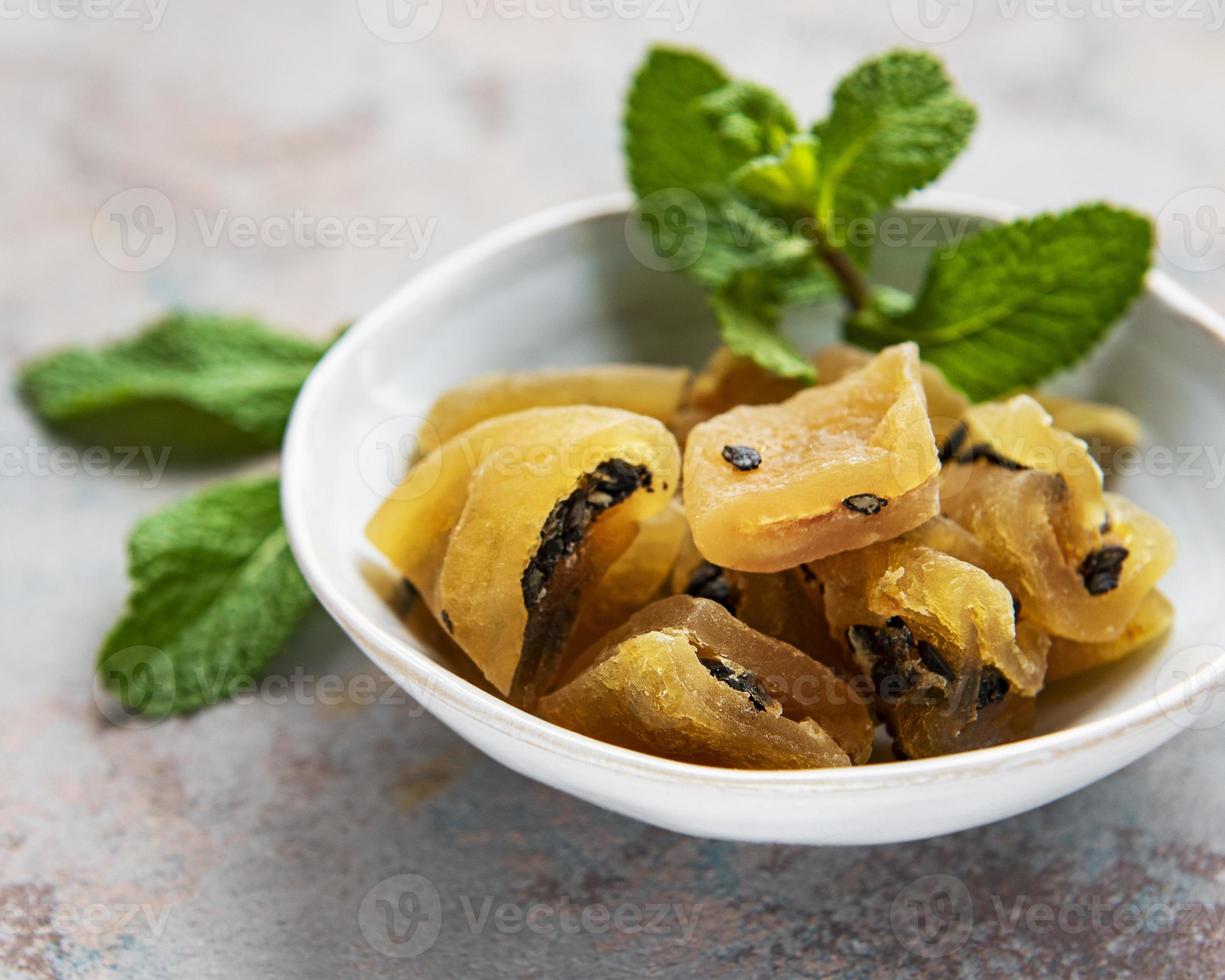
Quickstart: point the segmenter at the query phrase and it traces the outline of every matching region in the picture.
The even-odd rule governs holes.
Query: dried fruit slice
[[[428,415],[423,430],[439,444],[485,420],[531,408],[588,405],[618,408],[669,423],[677,412],[689,378],[688,369],[634,364],[608,364],[599,366],[542,370],[537,372],[499,372],[480,376],[446,392],[435,402]]]
[[[1037,393],[1032,396],[1051,416],[1054,426],[1070,433],[1085,442],[1101,466],[1121,450],[1137,446],[1143,438],[1143,424],[1131,413],[1117,406]]]
[[[749,358],[735,355],[726,347],[719,347],[699,373],[694,377],[672,426],[674,432],[683,444],[694,426],[739,405],[773,404],[785,400],[805,388],[804,381],[783,377],[765,369]]]
[[[1045,645],[1035,642],[1040,634],[1027,632],[1020,643],[1012,598],[1007,589],[978,567],[907,539],[877,544],[857,552],[837,555],[815,564],[813,569],[824,585],[825,609],[833,636],[846,645],[848,656],[871,682],[879,705],[902,757],[919,758],[951,752],[982,710],[1011,693],[1030,698],[1041,689],[1045,667]]]
[[[720,566],[755,572],[778,572],[810,560],[868,545],[912,529],[937,514],[939,463],[918,374],[917,348],[911,343],[885,349],[865,367],[835,383],[808,389],[777,405],[737,407],[692,429],[685,457],[686,509],[697,547],[708,560]],[[762,460],[752,471],[741,471],[724,459],[723,448],[731,445],[752,447]]]
[[[1065,526],[1061,529],[1069,545],[1075,540],[1076,550],[1084,550],[1092,544],[1105,517],[1101,469],[1082,440],[1053,426],[1051,417],[1032,397],[1020,395],[1007,401],[979,404],[965,413],[963,447],[951,454],[956,462],[964,464],[980,462],[1015,471],[1033,469],[1055,474],[1062,478],[1068,489]]]
[[[493,419],[465,431],[422,460],[368,524],[367,537],[415,587],[435,615],[498,690],[529,706],[556,670],[582,594],[630,544],[639,524],[665,508],[676,486],[680,454],[672,435],[658,421],[612,408],[579,407],[533,409]]]
[[[574,680],[539,701],[540,716],[576,731],[615,744],[686,761],[745,768],[797,768],[842,766],[868,759],[874,727],[866,707],[852,689],[819,664],[793,648],[750,629],[712,601],[677,595],[648,606],[589,653],[586,665]]]
[[[840,648],[831,641],[821,602],[814,602],[805,586],[807,577],[815,585],[816,581],[810,570],[797,569],[774,573],[749,573],[720,567],[707,562],[695,548],[691,536],[686,535],[672,575],[671,592],[716,601],[751,628],[793,646],[837,671],[845,667]]]
[[[1173,606],[1163,594],[1154,589],[1146,596],[1118,639],[1104,643],[1083,643],[1056,637],[1051,646],[1047,681],[1058,681],[1118,660],[1149,645],[1167,632],[1172,624],[1174,616]]]
[[[570,652],[577,655],[652,601],[667,594],[671,577],[682,548],[688,537],[688,527],[680,502],[674,498],[667,508],[641,525],[631,545],[615,562],[596,586],[583,597],[569,643]]]
[[[1144,598],[1173,563],[1175,552],[1173,536],[1161,522],[1118,495],[1105,493],[1106,527],[1089,531],[1077,525],[1080,509],[1062,475],[1036,470],[1013,471],[983,462],[946,467],[942,503],[946,514],[977,538],[986,550],[983,567],[1009,587],[1030,619],[1051,635],[1098,644],[1119,639]]]
[[[940,369],[926,362],[920,362],[920,377],[926,398],[929,417],[937,444],[942,446],[970,406],[969,400],[949,383]],[[813,358],[818,370],[818,384],[826,384],[840,380],[848,374],[865,366],[873,356],[869,351],[851,345],[837,344],[822,349]]]

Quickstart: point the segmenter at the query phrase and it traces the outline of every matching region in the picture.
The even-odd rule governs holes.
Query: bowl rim
[[[439,664],[412,643],[370,621],[333,581],[318,551],[308,509],[308,486],[304,480],[313,418],[325,403],[333,378],[345,370],[355,353],[386,329],[391,329],[423,295],[450,288],[456,280],[471,282],[471,273],[494,255],[571,226],[628,214],[634,197],[624,192],[577,200],[527,216],[486,235],[421,272],[356,321],[318,362],[298,395],[287,427],[282,456],[281,502],[289,544],[303,576],[325,609],[375,662],[401,684],[425,693],[422,705],[428,712],[435,697],[453,711],[531,747],[557,753],[572,761],[659,782],[693,784],[742,791],[856,791],[900,788],[971,778],[1002,769],[1026,768],[1166,723],[1175,724],[1167,715],[1193,702],[1225,672],[1225,652],[1211,661],[1211,667],[1151,694],[1144,702],[1105,717],[1012,743],[927,759],[840,768],[801,770],[740,770],[679,762],[608,744],[557,726],[493,696]],[[1162,272],[1154,269],[1147,274],[1145,291],[1224,346],[1225,319]],[[908,213],[938,213],[1003,221],[1015,219],[1020,209],[993,200],[927,190],[897,210]]]

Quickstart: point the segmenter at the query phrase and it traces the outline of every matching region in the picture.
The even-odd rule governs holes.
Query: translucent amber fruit
[[[433,405],[423,428],[423,438],[444,442],[482,421],[530,408],[587,405],[618,408],[670,423],[677,412],[689,378],[688,369],[631,364],[611,364],[600,366],[544,370],[537,372],[499,372],[478,377],[446,392]]]
[[[1176,548],[1171,533],[1162,523],[1122,497],[1104,494],[1105,523],[1093,530],[1077,524],[1082,511],[1062,475],[1038,470],[1012,470],[984,460],[973,463],[946,466],[942,506],[947,515],[971,533],[987,549],[982,567],[1006,584],[1027,616],[1049,634],[1083,642],[1102,643],[1119,639],[1143,600],[1173,563]]]
[[[673,424],[673,430],[683,444],[694,426],[739,405],[773,404],[785,400],[805,388],[803,381],[778,375],[760,366],[750,358],[735,355],[726,347],[719,347],[700,372],[694,377]]]
[[[954,734],[938,725],[923,725],[919,717],[905,718],[902,729],[895,734],[894,753],[905,758],[927,758],[950,755],[954,752],[966,752],[1025,739],[1034,734],[1034,722],[1038,700],[1009,692],[1000,702],[979,708],[978,716],[963,729]],[[913,747],[916,755],[910,756],[898,751],[903,744]]]
[[[1007,589],[980,568],[931,548],[900,539],[832,557],[812,566],[824,586],[825,610],[833,636],[842,642],[862,675],[870,679],[879,707],[903,757],[918,758],[948,752],[976,718],[980,710],[998,702],[1009,692],[1028,698],[1040,691],[1045,671],[1045,645],[1038,641],[1039,633],[1027,631],[1021,643],[1012,599]]]
[[[1168,599],[1156,589],[1146,596],[1118,639],[1103,643],[1082,643],[1062,638],[1055,638],[1051,646],[1047,681],[1057,681],[1118,660],[1151,644],[1169,630],[1174,618],[1174,610]]]
[[[938,367],[921,361],[920,376],[926,397],[929,416],[937,444],[942,445],[955,428],[970,404],[967,398],[951,385]],[[818,373],[818,384],[825,384],[840,380],[845,375],[863,367],[871,360],[873,354],[861,348],[839,344],[825,347],[813,357]]]
[[[569,643],[570,652],[577,654],[654,600],[670,594],[670,581],[683,545],[689,538],[687,523],[679,501],[674,498],[667,508],[641,525],[629,548],[617,559],[597,585],[583,596]]]
[[[1042,394],[1034,392],[1033,397],[1051,416],[1054,426],[1070,433],[1085,442],[1099,463],[1121,450],[1138,445],[1143,437],[1143,427],[1138,418],[1120,407]]]
[[[613,408],[580,407],[532,409],[492,419],[468,429],[420,461],[370,521],[366,535],[416,589],[438,619],[499,691],[528,706],[556,672],[580,599],[630,545],[639,524],[663,510],[676,488],[680,449],[661,422]]]
[[[809,582],[816,584],[815,576],[809,570],[797,569],[774,573],[748,573],[713,565],[702,557],[687,533],[672,575],[671,592],[716,601],[751,628],[793,646],[834,669],[841,669],[844,665],[840,649],[831,641],[821,601],[814,602],[805,586]]]
[[[572,681],[539,701],[540,716],[586,735],[626,747],[689,762],[744,768],[802,768],[839,766],[865,761],[870,753],[873,725],[867,708],[850,687],[818,663],[788,645],[751,630],[716,603],[681,595],[653,603],[600,642],[586,657],[586,664]]]
[[[1069,524],[1063,529],[1065,536],[1079,538],[1078,546],[1083,549],[1092,542],[1105,517],[1102,472],[1083,441],[1053,425],[1051,418],[1038,402],[1025,394],[1006,401],[980,404],[967,411],[964,417],[964,431],[957,433],[946,454],[959,463],[981,462],[1011,470],[1034,469],[1059,475],[1067,486],[1065,513]]]
[[[774,572],[899,535],[933,517],[938,511],[939,463],[920,381],[916,346],[907,343],[886,349],[861,369],[832,384],[810,388],[777,405],[740,406],[695,427],[689,436],[684,463],[686,509],[697,548],[713,564],[745,571]],[[751,448],[761,458],[758,466],[744,470],[724,454],[731,447]]]

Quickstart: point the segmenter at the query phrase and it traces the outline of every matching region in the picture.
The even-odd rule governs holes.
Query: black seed
[[[888,505],[888,500],[870,493],[864,493],[851,496],[843,500],[843,506],[854,512],[867,516],[873,516]]]
[[[963,421],[954,428],[939,451],[939,462],[944,463],[955,457],[961,450],[968,436],[968,427]]]
[[[874,660],[882,660],[899,664],[909,657],[914,645],[913,636],[904,622],[898,617],[893,617],[881,628],[862,625],[854,625],[847,631],[848,641],[857,652]]]
[[[631,464],[621,459],[611,459],[601,463],[591,472],[582,477],[577,488],[565,498],[556,503],[542,526],[539,546],[521,576],[521,588],[527,608],[535,607],[545,595],[549,580],[562,560],[574,554],[591,524],[604,511],[622,502],[637,490],[650,488],[652,475],[645,466]]]
[[[708,562],[702,562],[693,572],[684,593],[694,597],[707,599],[716,602],[733,614],[736,612],[740,598],[739,592],[728,578],[723,568]]]
[[[1009,682],[996,668],[988,666],[981,672],[977,698],[977,708],[981,710],[996,704],[1003,700],[1010,688]]]
[[[950,682],[955,680],[955,673],[944,657],[936,647],[925,641],[919,641],[917,646],[919,658],[928,670]]]
[[[1112,529],[1112,523],[1110,518],[1108,515],[1103,521],[1099,528],[1100,534],[1108,534]]]
[[[1129,550],[1121,546],[1107,546],[1089,553],[1081,563],[1078,570],[1083,580],[1086,589],[1090,595],[1098,596],[1109,592],[1118,587],[1121,576],[1123,563],[1129,554]]]
[[[918,681],[918,676],[914,671],[881,659],[874,664],[871,673],[872,680],[878,697],[886,703],[895,702],[912,689]]]
[[[1029,469],[1029,467],[1002,455],[987,443],[978,443],[956,456],[956,462],[964,464],[972,464],[979,461],[983,461],[1008,470],[1021,471]]]
[[[454,624],[448,612],[444,608],[441,612],[441,619],[444,625],[450,634],[454,635]]]
[[[734,690],[747,694],[750,702],[757,712],[764,711],[774,700],[761,684],[755,674],[749,671],[736,668],[725,661],[717,658],[699,658],[699,662],[705,667],[712,676]]]
[[[761,465],[762,460],[759,452],[751,447],[741,445],[725,445],[722,450],[722,457],[739,471],[753,471]]]
[[[810,584],[817,581],[817,577],[806,562],[799,565],[804,582]]]

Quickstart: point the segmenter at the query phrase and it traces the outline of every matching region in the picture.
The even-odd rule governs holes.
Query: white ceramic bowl
[[[388,602],[395,582],[362,538],[362,527],[391,485],[419,417],[443,389],[483,371],[614,360],[698,364],[717,341],[702,296],[684,277],[645,268],[627,243],[626,198],[619,196],[558,208],[498,232],[418,276],[352,327],[315,369],[298,399],[285,443],[282,502],[294,555],[322,604],[372,660],[457,734],[514,770],[612,810],[685,833],[736,840],[855,844],[915,839],[972,827],[1031,809],[1076,790],[1130,763],[1187,727],[1218,723],[1221,712],[1208,709],[1225,673],[1225,495],[1210,464],[1225,452],[1225,322],[1159,273],[1152,275],[1124,330],[1061,386],[1123,404],[1147,422],[1150,445],[1174,450],[1173,463],[1157,448],[1119,487],[1173,526],[1182,545],[1181,558],[1163,585],[1178,607],[1177,627],[1162,649],[1055,688],[1043,695],[1037,736],[1018,743],[942,758],[837,770],[737,771],[682,764],[601,743],[544,722],[503,702],[448,668],[446,651],[425,632],[412,633]],[[1007,208],[931,194],[901,213],[927,225],[936,217],[1007,218]],[[917,245],[887,250],[877,270],[886,282],[913,284],[926,249]],[[828,330],[829,312],[817,310],[790,326],[815,335]]]

